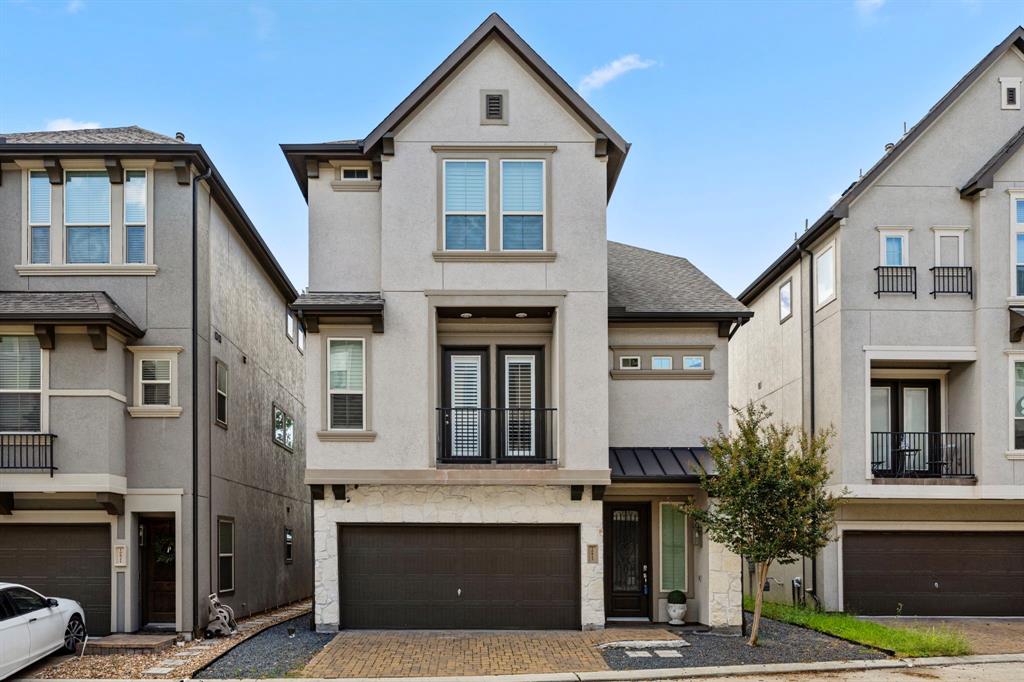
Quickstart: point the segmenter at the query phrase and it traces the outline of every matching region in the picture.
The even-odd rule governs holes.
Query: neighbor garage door
[[[1,524],[0,529],[0,582],[6,581],[23,584],[47,596],[69,598],[80,602],[84,608],[89,635],[109,635],[111,615],[111,586],[110,525],[37,525]]]
[[[547,629],[577,629],[580,623],[579,556],[578,528],[574,526],[508,525],[475,525],[441,526],[411,524],[399,526],[376,525],[338,526],[341,627],[350,628],[462,629],[469,628]]]
[[[1024,533],[924,532],[843,532],[843,594],[846,610],[866,615],[976,616],[1024,616]]]

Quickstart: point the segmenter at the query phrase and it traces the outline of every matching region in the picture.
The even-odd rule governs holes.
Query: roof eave
[[[351,158],[356,159],[365,159],[370,157],[362,151],[361,143],[313,143],[309,144],[279,144],[281,149],[304,198],[308,202],[308,176],[307,160],[313,159],[320,160],[327,160]]]
[[[0,322],[16,322],[49,325],[80,325],[89,323],[108,326],[129,338],[139,339],[145,335],[145,331],[135,325],[114,314],[98,313],[51,313],[28,312],[24,313],[0,313]]]
[[[712,311],[708,312],[694,311],[669,311],[665,312],[649,311],[630,311],[619,308],[609,308],[608,317],[609,322],[628,321],[679,321],[696,322],[703,321],[714,322],[742,320],[750,319],[754,313],[748,310],[744,311]]]

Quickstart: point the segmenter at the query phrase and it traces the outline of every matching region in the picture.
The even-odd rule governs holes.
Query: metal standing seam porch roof
[[[698,483],[702,472],[714,473],[713,459],[704,447],[610,447],[609,452],[609,463],[612,483]]]

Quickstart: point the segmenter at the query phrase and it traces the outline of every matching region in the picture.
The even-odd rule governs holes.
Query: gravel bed
[[[334,633],[318,633],[309,629],[309,613],[279,624],[265,630],[237,646],[192,676],[197,679],[256,678],[283,678],[290,672],[302,667],[334,637]],[[290,638],[287,631],[290,626],[296,628],[295,636]]]
[[[796,626],[762,618],[758,647],[749,647],[745,637],[687,633],[682,636],[692,646],[675,649],[682,657],[660,659],[654,652],[650,658],[629,658],[623,649],[607,649],[602,652],[609,667],[614,670],[670,668],[749,664],[786,663],[888,658],[885,654],[877,650],[848,642]]]

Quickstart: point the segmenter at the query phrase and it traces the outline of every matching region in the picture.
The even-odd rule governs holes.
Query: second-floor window
[[[341,338],[328,340],[328,424],[330,430],[363,430],[365,422],[365,356],[363,339],[346,339]]]
[[[215,419],[218,424],[226,427],[228,423],[228,411],[227,407],[228,399],[228,369],[226,365],[219,361],[215,364],[216,370],[216,375]]]
[[[779,315],[780,323],[784,322],[792,316],[792,280],[790,279],[783,283],[779,289]]]
[[[171,359],[141,359],[140,364],[141,373],[140,378],[142,393],[142,406],[171,406]]]
[[[106,171],[67,171],[65,177],[65,205],[64,210],[66,263],[75,264],[104,264],[110,262],[110,226],[111,206],[109,178]]]
[[[887,267],[898,267],[905,266],[909,263],[908,252],[908,230],[880,230],[880,265]]]
[[[488,162],[484,160],[444,160],[444,246],[446,250],[470,251],[487,249],[487,210],[488,202],[487,179]]]
[[[50,233],[52,217],[51,204],[51,187],[46,171],[32,171],[29,176],[29,200],[30,262],[34,264],[46,264],[50,262]]]
[[[147,193],[147,173],[143,170],[130,170],[125,172],[124,194],[125,254],[125,262],[133,264],[146,263]]]
[[[0,336],[0,432],[37,432],[41,430],[41,351],[37,337],[30,335]]]
[[[273,413],[273,439],[275,443],[289,450],[293,450],[294,444],[294,419],[280,407],[274,404],[272,409]]]
[[[1011,219],[1015,228],[1015,285],[1014,294],[1017,296],[1024,296],[1024,198],[1018,198],[1013,199],[1013,206]]]
[[[501,206],[502,250],[544,250],[544,238],[545,189],[544,182],[544,160],[501,160]]]
[[[816,304],[820,306],[829,302],[836,297],[835,247],[833,243],[816,255],[815,263]]]

